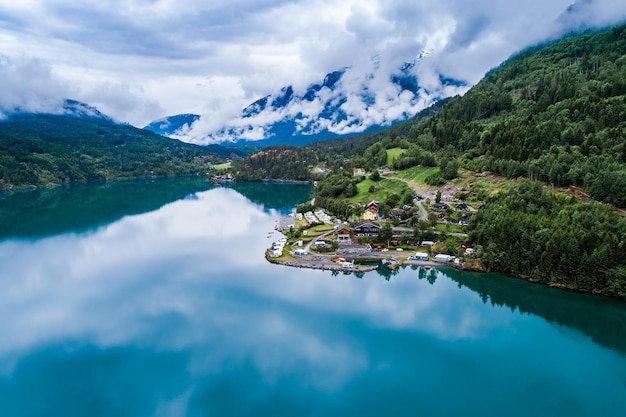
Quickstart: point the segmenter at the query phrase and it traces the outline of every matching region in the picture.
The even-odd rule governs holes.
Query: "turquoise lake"
[[[495,274],[471,274],[448,269],[402,268],[392,274],[366,273],[362,277],[272,265],[264,259],[264,250],[272,243],[274,221],[310,196],[308,186],[272,184],[235,184],[221,187],[193,179],[123,181],[0,194],[0,417],[44,416],[488,416],[626,416],[626,303],[551,289]]]

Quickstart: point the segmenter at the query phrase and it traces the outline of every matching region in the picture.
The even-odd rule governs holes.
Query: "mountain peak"
[[[389,75],[379,56],[372,60],[370,71],[364,73],[351,67],[346,67],[326,74],[322,82],[312,83],[303,91],[297,91],[290,84],[273,93],[260,98],[243,109],[239,117],[226,122],[222,128],[211,132],[199,132],[201,124],[193,125],[201,116],[193,115],[178,115],[152,122],[145,128],[154,132],[197,143],[217,143],[221,142],[246,143],[253,142],[257,147],[281,144],[301,145],[315,141],[353,135],[383,128],[411,117],[424,108],[443,97],[459,94],[468,85],[463,81],[454,79],[441,74],[436,74],[434,88],[432,80],[426,88],[420,84],[418,63],[426,55],[420,54],[417,58],[405,62]]]
[[[93,118],[105,120],[113,122],[113,119],[106,115],[102,113],[95,107],[79,101],[70,99],[65,99],[62,106],[62,111],[59,112],[64,115],[80,118]]]

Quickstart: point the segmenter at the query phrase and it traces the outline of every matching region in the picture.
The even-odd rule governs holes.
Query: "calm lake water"
[[[203,181],[186,180],[129,181],[0,194],[0,417],[45,416],[489,416],[626,416],[626,305],[606,299],[553,290],[500,276],[406,267],[386,276],[373,271],[361,277],[270,265],[264,258],[276,218],[307,198],[311,188],[296,185],[240,184],[216,188]]]

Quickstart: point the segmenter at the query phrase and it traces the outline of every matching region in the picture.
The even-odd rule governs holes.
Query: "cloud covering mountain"
[[[626,3],[620,0],[528,0],[524,2],[509,0],[450,0],[435,2],[428,0],[365,1],[361,0],[216,0],[209,2],[197,0],[125,0],[66,2],[48,0],[0,1],[0,113],[5,114],[17,110],[47,111],[57,109],[66,97],[88,103],[117,120],[141,126],[166,115],[192,113],[202,116],[188,135],[189,140],[206,140],[206,134],[218,132],[225,126],[242,129],[241,109],[268,95],[276,96],[284,86],[292,86],[294,96],[303,96],[314,79],[321,83],[325,75],[346,67],[341,87],[346,100],[344,106],[362,122],[389,120],[393,114],[408,111],[428,102],[430,95],[411,99],[396,91],[390,79],[406,61],[411,62],[423,51],[429,52],[412,70],[423,90],[436,97],[447,88],[439,82],[439,75],[473,85],[488,71],[516,51],[572,29],[606,26],[626,19]],[[365,109],[357,99],[364,83],[376,95],[376,104]],[[301,103],[303,118],[325,102],[322,96],[319,101]],[[355,124],[334,122],[332,128],[344,132]],[[260,131],[244,130],[250,138],[260,137]],[[257,114],[259,124],[271,114]],[[295,104],[284,112],[296,112]]]
[[[179,115],[155,121],[145,128],[155,132],[190,142],[201,143],[250,141],[260,141],[264,144],[303,144],[318,140],[360,133],[373,129],[385,127],[410,117],[440,98],[462,93],[468,88],[466,82],[450,79],[441,74],[425,78],[421,84],[420,63],[428,55],[423,53],[417,58],[392,72],[386,69],[378,57],[374,57],[367,67],[362,65],[358,69],[346,68],[327,74],[322,82],[311,84],[301,91],[295,91],[292,86],[287,86],[250,104],[235,118],[228,120],[221,126],[215,125],[210,118],[204,118],[197,115]],[[363,72],[366,67],[371,72]]]

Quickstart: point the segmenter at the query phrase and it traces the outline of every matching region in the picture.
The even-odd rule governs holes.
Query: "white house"
[[[416,252],[414,256],[413,256],[415,260],[422,261],[428,261],[429,259],[429,257],[427,253],[420,252]]]
[[[282,249],[271,249],[269,255],[271,256],[269,257],[276,258],[282,256]]]
[[[448,264],[452,258],[452,256],[451,255],[443,254],[437,254],[435,257],[435,262],[441,263],[444,264]]]
[[[294,256],[305,256],[309,253],[304,249],[295,249],[293,253]]]

